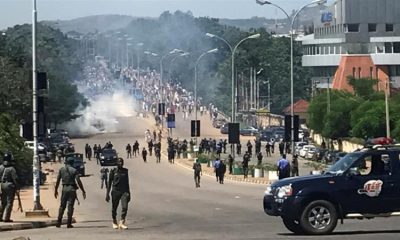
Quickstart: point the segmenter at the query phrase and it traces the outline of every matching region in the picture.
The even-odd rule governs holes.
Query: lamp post
[[[44,210],[40,202],[40,162],[38,158],[38,142],[37,113],[38,115],[37,108],[37,78],[36,59],[37,61],[36,52],[37,45],[36,42],[36,33],[37,15],[36,0],[33,0],[32,4],[33,9],[32,20],[32,91],[32,103],[33,107],[32,111],[33,119],[33,139],[34,143],[33,156],[33,199],[34,203],[33,210]]]
[[[234,54],[239,45],[243,42],[249,39],[255,39],[260,37],[260,34],[255,34],[247,37],[243,39],[233,48],[232,47],[227,40],[214,34],[208,33],[205,35],[211,38],[216,38],[224,42],[229,48],[231,52],[231,76],[232,86],[232,90],[231,95],[232,93],[231,106],[231,120],[232,122],[236,122],[235,109],[235,83],[234,64]]]
[[[173,58],[170,62],[170,64],[168,74],[170,82],[171,82],[171,72],[172,66],[176,59],[179,59],[177,58],[182,57],[190,55],[190,53],[186,52],[183,53],[178,55]]]
[[[301,11],[307,7],[311,5],[317,4],[319,5],[324,4],[328,1],[326,0],[314,0],[311,2],[302,6],[299,10],[297,10],[292,19],[289,15],[285,10],[278,5],[275,4],[269,1],[263,0],[256,0],[256,3],[260,5],[271,5],[276,7],[282,11],[287,17],[289,21],[291,21],[290,36],[291,48],[290,53],[291,51],[291,58],[290,62],[291,68],[290,74],[291,100],[291,140],[292,144],[291,145],[292,153],[294,153],[294,111],[293,107],[294,103],[294,92],[293,88],[294,74],[294,67],[293,60],[294,56],[293,51],[293,42],[294,26],[294,22]]]
[[[205,55],[213,53],[215,53],[219,50],[216,48],[205,52],[199,56],[197,60],[196,60],[194,73],[195,75],[195,79],[194,77],[195,83],[194,83],[195,101],[195,119],[197,122],[197,103],[198,105],[197,96],[197,67],[199,63],[199,62]]]
[[[137,43],[136,46],[138,47],[137,56],[137,79],[139,82],[140,78],[140,53],[139,48],[143,46],[144,44],[140,42],[141,43]]]
[[[159,83],[160,89],[160,101],[162,104],[164,100],[163,97],[163,60],[167,57],[171,55],[182,53],[184,53],[184,51],[179,49],[174,49],[161,57],[160,62],[160,85]],[[163,116],[161,116],[161,124],[163,130]]]

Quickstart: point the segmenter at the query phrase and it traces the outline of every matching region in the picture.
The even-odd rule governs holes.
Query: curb
[[[49,219],[51,220],[35,221],[18,222],[10,223],[11,224],[4,223],[0,224],[0,232],[5,231],[24,230],[29,229],[44,228],[54,226],[56,225],[57,221],[56,219]],[[67,220],[63,218],[62,222],[62,226],[63,225],[67,224]],[[72,223],[76,223],[76,219],[73,219]]]
[[[245,179],[233,177],[229,175],[225,175],[225,180],[229,180],[239,182],[243,182],[255,184],[264,184],[262,185],[270,184],[273,182],[271,181],[266,180],[250,179]],[[181,167],[185,168],[189,170],[192,170],[192,168],[182,163],[178,160],[177,162],[175,159],[175,163]],[[215,174],[212,172],[207,171],[203,171],[203,175],[204,173],[205,175],[215,177]]]

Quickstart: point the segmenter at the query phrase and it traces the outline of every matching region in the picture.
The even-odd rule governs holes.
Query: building
[[[299,100],[293,104],[293,109],[294,115],[299,115],[300,123],[302,124],[306,122],[308,115],[308,108],[309,104],[306,100],[302,99]],[[291,115],[291,105],[288,105],[283,111],[284,115]]]
[[[306,67],[312,67],[313,71],[312,85],[322,88],[329,87],[342,90],[353,91],[347,81],[348,76],[352,76],[356,78],[369,77],[379,79],[378,89],[382,89],[389,79],[393,88],[400,88],[400,0],[336,0],[333,4],[320,13],[320,17],[314,24],[314,33],[305,36],[301,39],[303,47],[302,65]]]

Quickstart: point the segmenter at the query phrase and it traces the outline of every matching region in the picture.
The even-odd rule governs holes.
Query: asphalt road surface
[[[114,230],[111,226],[111,204],[105,202],[105,189],[100,189],[99,168],[95,161],[87,161],[87,174],[92,175],[82,179],[87,191],[87,199],[77,206],[75,215],[78,221],[72,229],[50,227],[52,228],[7,232],[0,233],[0,239],[10,239],[20,236],[28,237],[33,240],[54,239],[61,240],[98,239],[173,239],[177,240],[218,239],[311,239],[400,239],[400,219],[392,218],[360,221],[354,220],[345,221],[344,225],[339,225],[333,235],[320,237],[304,236],[297,236],[290,233],[283,225],[280,218],[267,216],[263,211],[262,200],[265,186],[253,184],[231,182],[227,181],[222,185],[217,183],[213,177],[203,176],[200,189],[195,188],[192,172],[179,166],[170,164],[163,158],[161,164],[156,164],[153,155],[146,164],[140,157],[126,160],[126,167],[130,170],[132,201],[129,206],[129,213],[127,217],[128,230]],[[131,117],[119,119],[119,132],[111,134],[101,134],[82,139],[72,140],[76,145],[76,150],[82,152],[85,143],[104,145],[106,141],[111,141],[122,157],[126,158],[124,149],[128,142],[132,144],[135,140],[139,140],[142,148],[144,139],[144,132],[147,128],[152,130],[152,121]],[[176,133],[180,134],[189,133],[187,127],[189,123],[182,124],[178,121]],[[208,127],[202,126],[202,133],[207,132]],[[209,134],[213,135],[215,130],[210,130]]]

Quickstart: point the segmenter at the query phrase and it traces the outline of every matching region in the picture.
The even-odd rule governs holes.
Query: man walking
[[[286,158],[286,154],[283,154],[281,159],[279,160],[277,164],[278,168],[277,168],[279,179],[283,179],[289,177],[290,177],[290,164],[288,160]]]
[[[155,149],[156,163],[160,163],[161,157],[161,152],[160,148],[158,144],[157,143]]]
[[[65,159],[65,165],[59,171],[55,187],[55,191],[54,195],[56,199],[58,196],[58,188],[62,180],[62,189],[61,200],[56,227],[61,227],[63,215],[68,203],[67,222],[67,228],[73,228],[72,222],[72,218],[74,209],[74,204],[77,197],[76,192],[78,185],[82,192],[84,200],[86,197],[86,193],[84,189],[78,173],[75,168],[71,167],[74,161],[74,158],[70,157]]]
[[[231,154],[229,154],[228,157],[229,170],[229,174],[232,174],[233,172],[233,166],[234,160]]]
[[[147,151],[143,146],[142,155],[143,160],[146,164],[147,160]]]
[[[14,222],[11,219],[11,214],[16,191],[19,191],[19,186],[18,186],[16,170],[14,167],[14,161],[13,157],[11,153],[6,153],[3,157],[3,164],[0,168],[1,203],[0,210],[0,220],[7,222]]]
[[[226,165],[224,161],[222,161],[221,160],[220,165],[218,169],[219,181],[220,184],[223,184],[224,182],[224,176],[226,172]]]
[[[117,162],[117,168],[112,169],[110,173],[109,181],[107,187],[106,201],[109,202],[110,198],[110,193],[111,191],[112,205],[112,213],[113,225],[112,225],[114,229],[127,229],[126,223],[126,219],[128,208],[128,204],[131,199],[129,181],[129,176],[128,169],[124,168],[124,160],[120,157]],[[117,212],[118,206],[121,201],[121,208],[122,206],[121,215],[121,219],[118,225],[117,218]]]
[[[250,156],[248,152],[246,152],[243,157],[243,163],[242,161],[243,170],[244,178],[247,178],[248,174],[248,164],[250,160]]]
[[[132,148],[130,144],[128,143],[127,147],[126,145],[127,158],[131,158],[132,156]]]
[[[219,179],[219,169],[221,162],[219,158],[217,158],[214,163],[214,171],[216,175],[216,180],[218,183]]]
[[[109,169],[105,167],[103,167],[103,169],[102,167],[100,171],[101,183],[101,189],[103,189],[104,183],[106,187],[107,185],[107,181],[108,177]]]
[[[261,152],[262,151],[258,152],[257,157],[258,162],[257,163],[258,166],[262,165],[262,162],[263,156]]]
[[[200,163],[198,159],[196,159],[196,161],[193,166],[194,173],[194,177],[196,188],[200,188],[200,177],[202,174],[202,168]]]
[[[299,176],[298,158],[298,156],[296,153],[293,157],[292,164],[292,169],[291,167],[292,175],[290,176],[294,177],[295,176]]]

